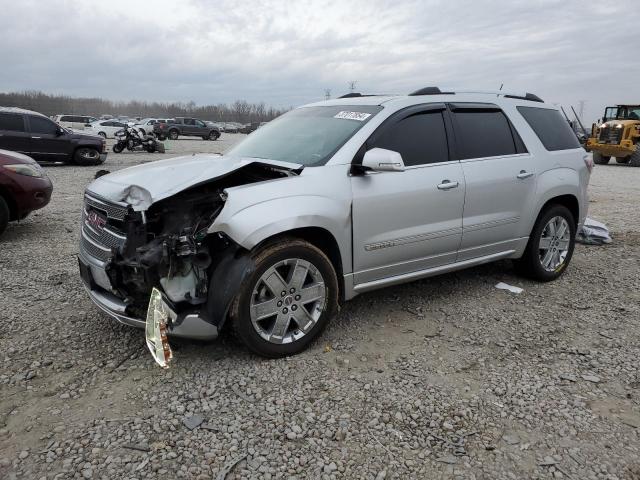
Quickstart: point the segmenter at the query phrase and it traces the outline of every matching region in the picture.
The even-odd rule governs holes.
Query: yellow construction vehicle
[[[607,107],[600,124],[593,124],[591,134],[586,145],[587,150],[593,152],[593,159],[595,164],[607,164],[613,156],[618,163],[624,163],[640,168],[640,105],[618,105],[614,107]]]

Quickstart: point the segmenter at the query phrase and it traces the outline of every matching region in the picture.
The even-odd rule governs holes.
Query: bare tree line
[[[287,111],[266,106],[264,102],[256,103],[250,103],[245,100],[237,100],[231,104],[223,104],[198,106],[192,101],[187,103],[175,102],[171,103],[134,101],[124,102],[116,102],[99,98],[76,98],[64,95],[51,95],[36,91],[23,91],[25,92],[0,93],[0,106],[13,107],[18,107],[39,112],[48,116],[59,114],[70,114],[100,116],[104,114],[115,115],[125,115],[129,117],[161,117],[191,116],[205,120],[235,122],[243,123],[269,121]]]

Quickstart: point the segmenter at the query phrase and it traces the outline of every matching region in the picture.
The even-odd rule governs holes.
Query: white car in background
[[[76,130],[84,130],[88,124],[92,123],[98,120],[94,117],[81,115],[56,115],[52,117],[53,121],[64,127],[70,128]]]
[[[134,123],[133,128],[143,135],[148,135],[153,133],[153,129],[155,122],[156,124],[160,119],[152,118],[145,118],[141,120]]]
[[[118,131],[123,129],[126,125],[126,123],[111,119],[113,120],[104,120],[96,121],[91,123],[85,127],[85,131],[87,131],[98,134],[104,138],[115,138],[115,133]]]

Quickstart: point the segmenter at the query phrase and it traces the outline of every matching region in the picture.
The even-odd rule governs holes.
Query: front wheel
[[[107,138],[107,136],[105,132],[98,132],[98,135],[105,139]]]
[[[637,143],[636,144],[636,148],[634,152],[631,156],[628,157],[629,161],[628,164],[633,167],[640,167],[640,142],[639,142]]]
[[[604,165],[609,163],[611,157],[609,156],[605,156],[603,155],[599,152],[594,151],[593,154],[593,159],[594,163],[600,165]]]
[[[123,143],[122,142],[118,142],[113,145],[113,149],[114,153],[120,153],[123,151],[124,147]]]
[[[177,140],[179,136],[179,132],[176,130],[171,130],[169,133],[169,138],[172,140]]]
[[[10,215],[10,211],[7,203],[1,195],[0,197],[0,236],[6,229],[9,221]]]
[[[252,256],[257,269],[245,279],[232,305],[230,315],[235,334],[250,350],[265,357],[274,358],[300,353],[321,333],[337,310],[338,288],[336,273],[330,261],[322,251],[308,242],[297,239],[286,239],[259,249]]]
[[[74,158],[74,163],[78,165],[98,165],[102,163],[98,149],[87,147],[82,147],[75,151]]]
[[[219,133],[215,131],[212,131],[209,133],[208,140],[214,141],[218,139],[220,135]]]
[[[522,257],[516,261],[516,268],[522,274],[530,278],[540,281],[550,281],[559,277],[566,269],[571,260],[575,245],[576,222],[571,212],[565,206],[556,204],[549,207],[539,215],[530,237],[525,251]]]

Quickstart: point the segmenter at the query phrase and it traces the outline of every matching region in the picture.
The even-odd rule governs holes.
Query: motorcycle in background
[[[114,153],[121,153],[125,148],[130,151],[138,151],[143,150],[152,153],[156,152],[163,153],[165,152],[164,144],[160,142],[152,135],[146,135],[142,136],[138,131],[128,124],[123,129],[116,132],[115,134],[116,142],[113,147]]]

